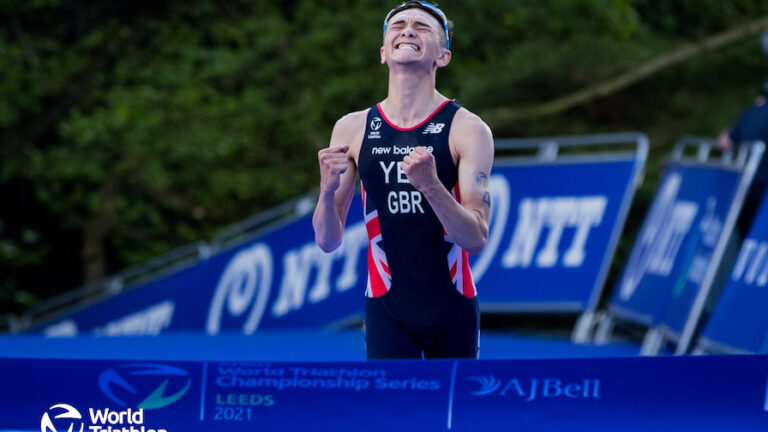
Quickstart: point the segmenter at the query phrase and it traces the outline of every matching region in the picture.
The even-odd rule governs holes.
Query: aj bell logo
[[[192,381],[185,370],[169,365],[150,363],[133,363],[121,365],[117,369],[110,368],[100,374],[98,384],[103,394],[120,406],[126,407],[130,404],[136,408],[150,410],[162,408],[174,403],[187,393]],[[168,390],[169,386],[179,389],[172,393]],[[142,391],[139,389],[152,389]]]
[[[568,382],[560,379],[552,378],[531,378],[527,380],[521,380],[517,378],[509,379],[506,383],[492,375],[488,376],[473,376],[466,379],[480,383],[480,388],[469,393],[478,396],[485,396],[495,394],[500,397],[518,397],[529,403],[539,397],[545,398],[600,399],[600,379],[586,379]]]
[[[423,134],[437,134],[441,133],[445,125],[444,123],[434,123],[430,122],[427,126],[422,133]]]
[[[66,404],[57,404],[50,407],[47,412],[44,413],[41,420],[41,432],[58,432],[56,426],[65,427],[68,425],[68,429],[61,429],[70,432],[77,431],[76,424],[79,424],[79,431],[83,432],[84,428],[84,424],[82,421],[82,416],[78,410],[71,406]],[[55,423],[50,416],[53,414],[53,419],[58,419]]]

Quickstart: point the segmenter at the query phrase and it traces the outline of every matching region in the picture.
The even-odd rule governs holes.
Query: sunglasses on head
[[[446,49],[450,49],[450,42],[448,20],[444,13],[436,6],[426,1],[408,1],[392,9],[386,16],[383,26],[384,34],[386,31],[388,22],[393,15],[403,10],[413,8],[417,8],[425,11],[437,19],[443,26],[445,32],[446,44]]]

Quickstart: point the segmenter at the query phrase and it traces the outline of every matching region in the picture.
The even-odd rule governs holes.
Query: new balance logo
[[[445,125],[444,123],[429,123],[425,129],[424,130],[422,134],[437,134],[441,133]]]

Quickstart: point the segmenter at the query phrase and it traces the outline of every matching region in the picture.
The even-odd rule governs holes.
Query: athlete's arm
[[[321,178],[319,199],[312,220],[315,233],[315,241],[324,252],[330,252],[338,248],[341,243],[347,214],[354,194],[355,186],[356,167],[354,155],[358,153],[364,131],[365,111],[350,114],[342,118],[335,124],[332,134],[329,147],[318,152],[318,159],[320,167]]]
[[[440,221],[451,240],[471,254],[479,254],[487,243],[491,203],[489,181],[493,160],[494,147],[492,134],[487,125],[478,117],[462,108],[454,119],[450,134],[449,141],[458,161],[458,174],[459,188],[462,204],[458,203],[440,182],[437,176],[434,159],[431,153],[420,147],[404,158],[403,166],[410,183],[424,195]]]

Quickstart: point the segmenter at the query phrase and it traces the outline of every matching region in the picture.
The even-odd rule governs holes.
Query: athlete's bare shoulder
[[[339,119],[334,126],[333,133],[331,139],[331,146],[342,145],[349,145],[350,149],[349,154],[353,156],[355,161],[357,161],[365,130],[365,125],[369,109],[365,109],[347,114]]]
[[[456,112],[451,128],[449,139],[450,147],[453,154],[460,157],[465,151],[472,151],[483,150],[493,152],[493,138],[491,130],[485,122],[477,115],[463,107]]]
[[[453,121],[453,125],[452,128],[456,128],[457,132],[472,132],[484,134],[485,133],[491,134],[490,129],[484,121],[477,115],[463,107],[457,111]]]
[[[364,129],[367,116],[369,108],[364,110],[352,112],[345,115],[338,120],[336,124],[335,128],[349,132],[360,128]],[[364,130],[360,132],[361,136]]]

